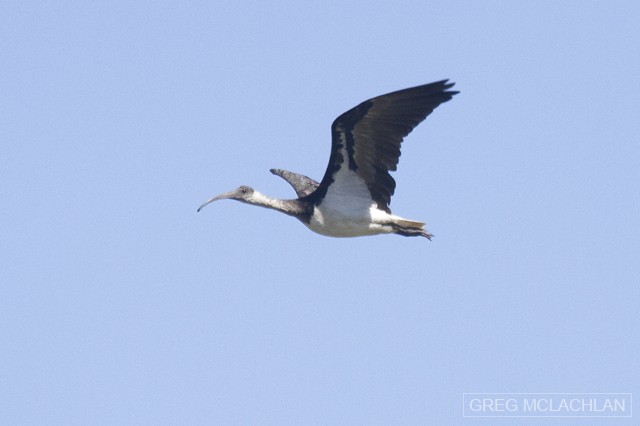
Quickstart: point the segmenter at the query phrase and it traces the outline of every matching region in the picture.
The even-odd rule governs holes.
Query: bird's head
[[[223,199],[231,199],[247,203],[251,203],[251,200],[254,194],[255,190],[249,186],[243,185],[236,189],[226,193],[224,193],[208,200],[199,207],[197,211],[199,211],[207,205],[215,201]]]

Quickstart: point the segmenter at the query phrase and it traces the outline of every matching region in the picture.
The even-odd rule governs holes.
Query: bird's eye
[[[244,187],[242,190],[243,195],[244,194],[248,193],[247,192],[247,191]]]

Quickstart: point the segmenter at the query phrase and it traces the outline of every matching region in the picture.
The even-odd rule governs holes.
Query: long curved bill
[[[213,202],[218,200],[228,198],[231,196],[232,192],[228,192],[212,198],[203,203],[197,210],[197,212],[198,212],[204,208],[204,207]]]

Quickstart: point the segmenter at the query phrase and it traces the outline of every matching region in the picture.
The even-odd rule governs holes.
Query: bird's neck
[[[247,203],[271,209],[276,210],[289,215],[295,216],[300,213],[300,209],[298,205],[298,200],[286,200],[276,199],[265,195],[255,190],[251,197],[246,201]]]

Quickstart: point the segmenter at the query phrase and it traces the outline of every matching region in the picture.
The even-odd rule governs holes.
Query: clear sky
[[[464,392],[633,392],[640,396],[640,3],[631,1],[301,2],[154,2],[4,1],[0,11],[0,425],[101,425],[322,424],[485,425],[489,422],[461,416]],[[321,179],[328,159],[331,121],[368,97],[449,77],[461,93],[436,111],[405,140],[391,209],[398,215],[426,222],[434,241],[390,235],[337,240],[314,234],[291,217],[228,200],[195,212],[205,199],[246,183],[271,196],[291,198],[295,193],[268,169],[276,166]],[[499,424],[637,425],[633,419],[525,419]]]

